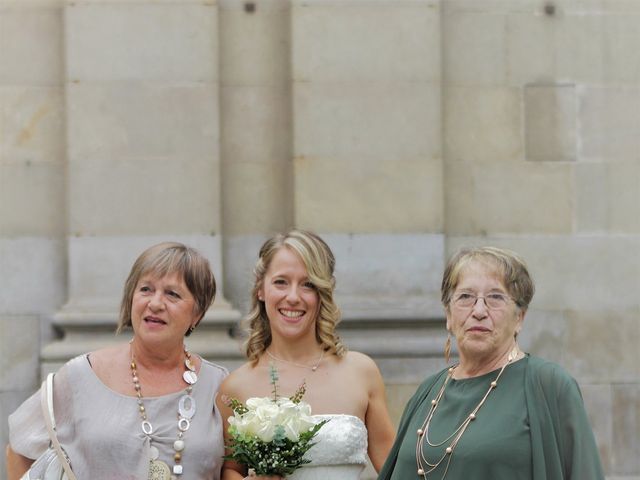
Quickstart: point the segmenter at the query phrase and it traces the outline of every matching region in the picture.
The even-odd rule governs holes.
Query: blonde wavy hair
[[[271,343],[272,339],[270,326],[264,302],[259,300],[258,296],[263,284],[266,273],[276,253],[282,248],[288,248],[297,254],[305,265],[309,280],[317,291],[320,305],[316,322],[316,338],[326,352],[340,356],[346,354],[346,348],[335,331],[340,319],[340,311],[333,298],[335,283],[334,273],[335,259],[328,245],[316,234],[306,231],[294,229],[286,233],[276,235],[265,242],[260,249],[259,258],[254,269],[254,284],[251,294],[251,309],[244,322],[249,336],[245,344],[245,353],[251,363],[256,364]]]

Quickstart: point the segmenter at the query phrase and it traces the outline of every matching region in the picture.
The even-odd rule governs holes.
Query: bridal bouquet
[[[301,466],[311,462],[303,456],[314,444],[313,439],[319,430],[328,420],[317,423],[311,416],[311,407],[302,400],[305,390],[305,383],[300,387],[291,398],[279,397],[277,389],[277,372],[272,365],[271,370],[272,397],[259,398],[255,397],[248,399],[245,405],[235,399],[227,399],[226,403],[235,413],[229,420],[230,443],[227,447],[231,453],[224,458],[235,461],[246,466],[258,475],[274,475],[283,476],[290,475]]]

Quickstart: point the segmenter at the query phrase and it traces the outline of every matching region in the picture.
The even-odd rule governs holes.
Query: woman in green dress
[[[576,381],[558,365],[525,353],[518,348],[517,339],[529,304],[534,294],[534,285],[524,262],[516,254],[497,248],[485,247],[460,250],[449,262],[444,273],[441,292],[449,335],[445,352],[448,360],[452,335],[458,344],[459,363],[426,379],[408,404],[400,422],[397,439],[377,480],[443,479],[457,480],[603,480],[604,476],[594,438]]]

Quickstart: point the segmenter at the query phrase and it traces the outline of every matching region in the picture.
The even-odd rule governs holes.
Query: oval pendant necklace
[[[166,462],[159,459],[159,450],[153,443],[152,435],[154,430],[152,424],[148,419],[137,370],[137,366],[132,350],[130,366],[134,388],[136,392],[138,408],[141,419],[141,429],[150,441],[150,461],[148,473],[148,480],[174,480],[180,477],[183,473],[182,457],[185,444],[183,437],[186,431],[190,428],[191,420],[196,412],[196,402],[192,395],[193,385],[199,380],[195,371],[195,366],[187,349],[184,346],[185,359],[184,363],[185,371],[182,376],[186,384],[185,394],[180,397],[178,404],[177,439],[173,442],[174,456],[173,454],[174,464],[172,469]]]

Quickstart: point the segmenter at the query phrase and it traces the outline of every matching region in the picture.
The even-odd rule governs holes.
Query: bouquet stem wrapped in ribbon
[[[234,398],[225,401],[235,414],[229,419],[229,443],[227,447],[231,453],[223,457],[246,466],[258,475],[271,476],[284,476],[289,475],[302,466],[311,462],[303,456],[316,443],[312,441],[320,429],[328,420],[316,422],[311,415],[311,408],[307,403],[302,401],[306,388],[304,382],[291,398],[278,396],[277,384],[278,376],[275,368],[271,366],[272,397],[251,397],[243,404]]]

